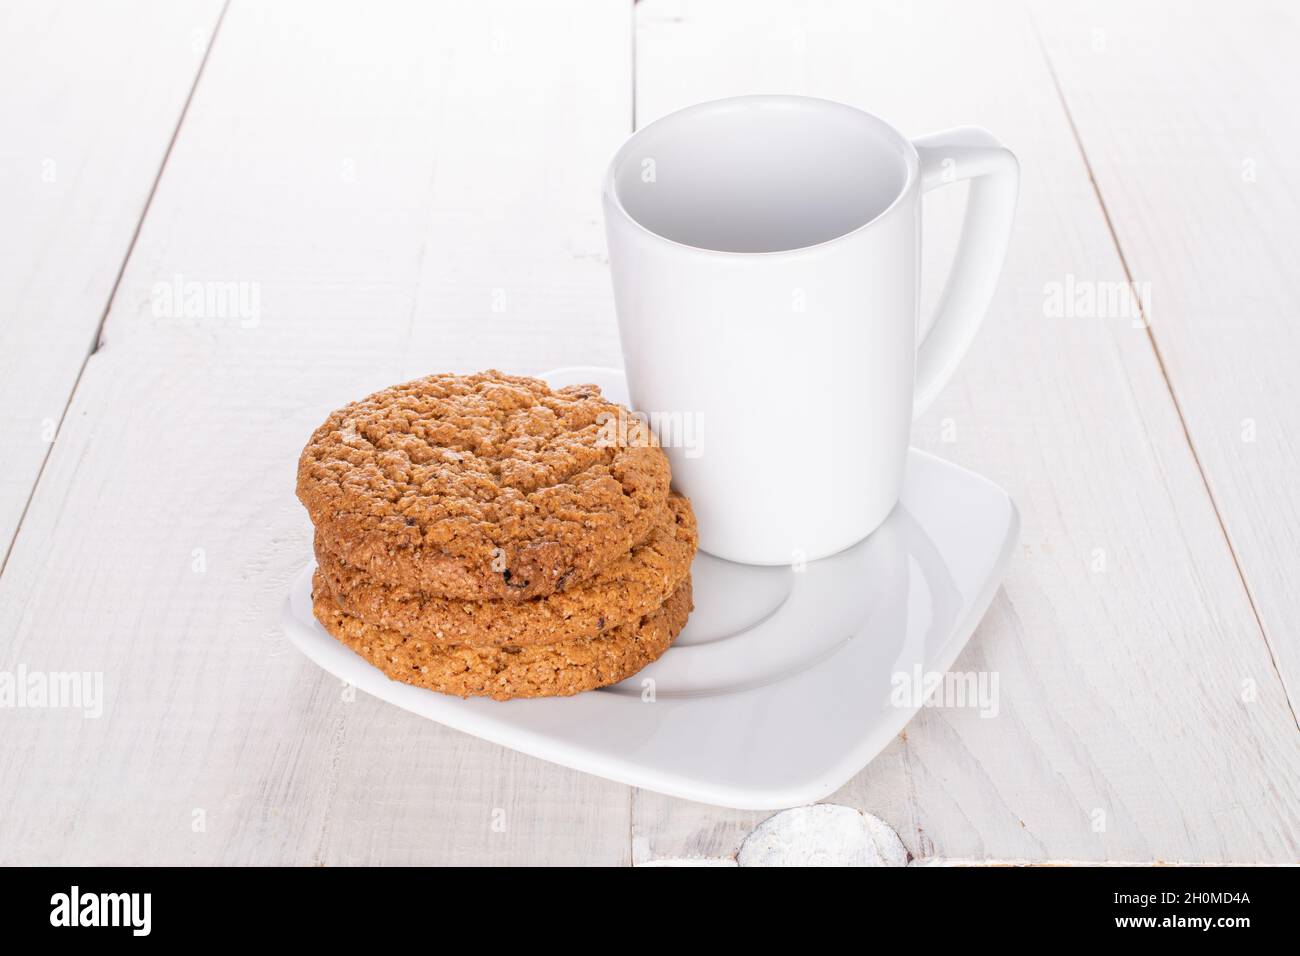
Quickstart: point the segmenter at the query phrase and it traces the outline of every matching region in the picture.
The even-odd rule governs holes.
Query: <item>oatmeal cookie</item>
[[[696,549],[697,532],[689,501],[674,493],[646,541],[599,570],[593,577],[575,587],[523,602],[503,601],[473,602],[430,595],[418,590],[376,582],[339,559],[318,539],[316,549],[318,566],[335,602],[342,611],[364,622],[434,643],[486,646],[551,644],[604,634],[655,609],[674,593],[688,574]]]
[[[529,697],[565,696],[622,681],[662,655],[683,627],[692,609],[690,578],[686,579],[662,606],[600,637],[529,646],[476,647],[433,643],[363,622],[341,611],[319,569],[313,580],[314,615],[331,635],[395,680],[462,697],[485,696],[500,700]]]
[[[297,490],[325,548],[372,579],[461,600],[529,600],[580,583],[648,537],[665,504],[670,480],[669,463],[647,426],[628,410],[603,398],[595,385],[576,385],[553,390],[542,380],[490,371],[471,375],[438,374],[386,389],[332,413],[311,437],[299,460]]]

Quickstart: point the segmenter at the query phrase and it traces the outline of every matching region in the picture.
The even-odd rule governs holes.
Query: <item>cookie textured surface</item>
[[[692,607],[689,576],[662,606],[600,637],[533,646],[477,647],[434,643],[366,623],[340,610],[322,574],[318,569],[313,580],[314,615],[330,634],[394,680],[461,697],[485,696],[500,700],[533,697],[565,696],[612,684],[631,676],[664,653],[685,624]]]
[[[576,385],[553,390],[541,380],[490,371],[472,375],[435,375],[386,389],[334,412],[313,434],[299,460],[297,492],[316,526],[319,543],[342,561],[377,581],[462,600],[528,600],[579,584],[647,538],[666,505],[670,475],[668,461],[645,424],[622,407],[603,398],[595,386]]]
[[[324,581],[340,610],[367,623],[435,643],[487,646],[549,644],[604,634],[637,619],[663,604],[686,579],[696,550],[697,536],[695,519],[688,500],[673,493],[647,539],[575,587],[523,602],[501,601],[473,602],[437,596],[403,586],[384,585],[339,559],[317,540],[317,561]]]

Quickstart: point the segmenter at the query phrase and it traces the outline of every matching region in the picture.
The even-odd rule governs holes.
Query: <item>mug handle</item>
[[[918,348],[913,418],[922,414],[950,378],[971,343],[988,310],[1009,243],[1018,191],[1019,165],[1013,153],[1000,144],[992,134],[980,127],[961,127],[929,134],[912,141],[919,155],[922,193],[960,180],[971,180],[966,213],[952,269],[939,301],[934,322]]]

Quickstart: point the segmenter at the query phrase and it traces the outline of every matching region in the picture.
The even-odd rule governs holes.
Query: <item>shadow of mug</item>
[[[684,632],[664,656],[632,678],[608,689],[614,692],[641,694],[649,679],[659,697],[686,697],[738,692],[775,683],[821,663],[845,650],[855,654],[856,663],[842,671],[860,684],[854,692],[887,695],[896,673],[911,673],[927,660],[927,647],[951,634],[962,604],[953,576],[932,540],[907,509],[900,504],[872,535],[838,554],[800,567],[750,567],[700,553],[692,568],[696,609]],[[928,615],[925,627],[908,626],[915,615]]]

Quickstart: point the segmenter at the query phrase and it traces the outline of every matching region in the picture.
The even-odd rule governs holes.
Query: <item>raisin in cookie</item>
[[[532,646],[475,647],[434,643],[362,622],[340,610],[319,569],[313,580],[314,615],[331,635],[394,680],[461,697],[485,696],[500,700],[528,697],[566,696],[622,681],[662,655],[682,629],[692,609],[690,578],[686,579],[663,605],[599,637]]]
[[[666,503],[670,477],[668,461],[645,424],[626,409],[603,398],[595,385],[577,385],[553,390],[541,380],[491,371],[472,375],[436,375],[388,388],[334,412],[313,434],[299,461],[297,491],[326,549],[375,580],[462,600],[525,600],[552,593],[585,580],[647,538]]]
[[[318,566],[335,602],[342,611],[365,622],[435,643],[487,646],[550,644],[603,634],[635,619],[662,605],[687,577],[698,544],[695,520],[688,499],[674,493],[647,540],[599,570],[593,577],[575,587],[524,602],[502,601],[472,602],[430,595],[421,591],[379,583],[339,559],[318,540],[316,550]]]

